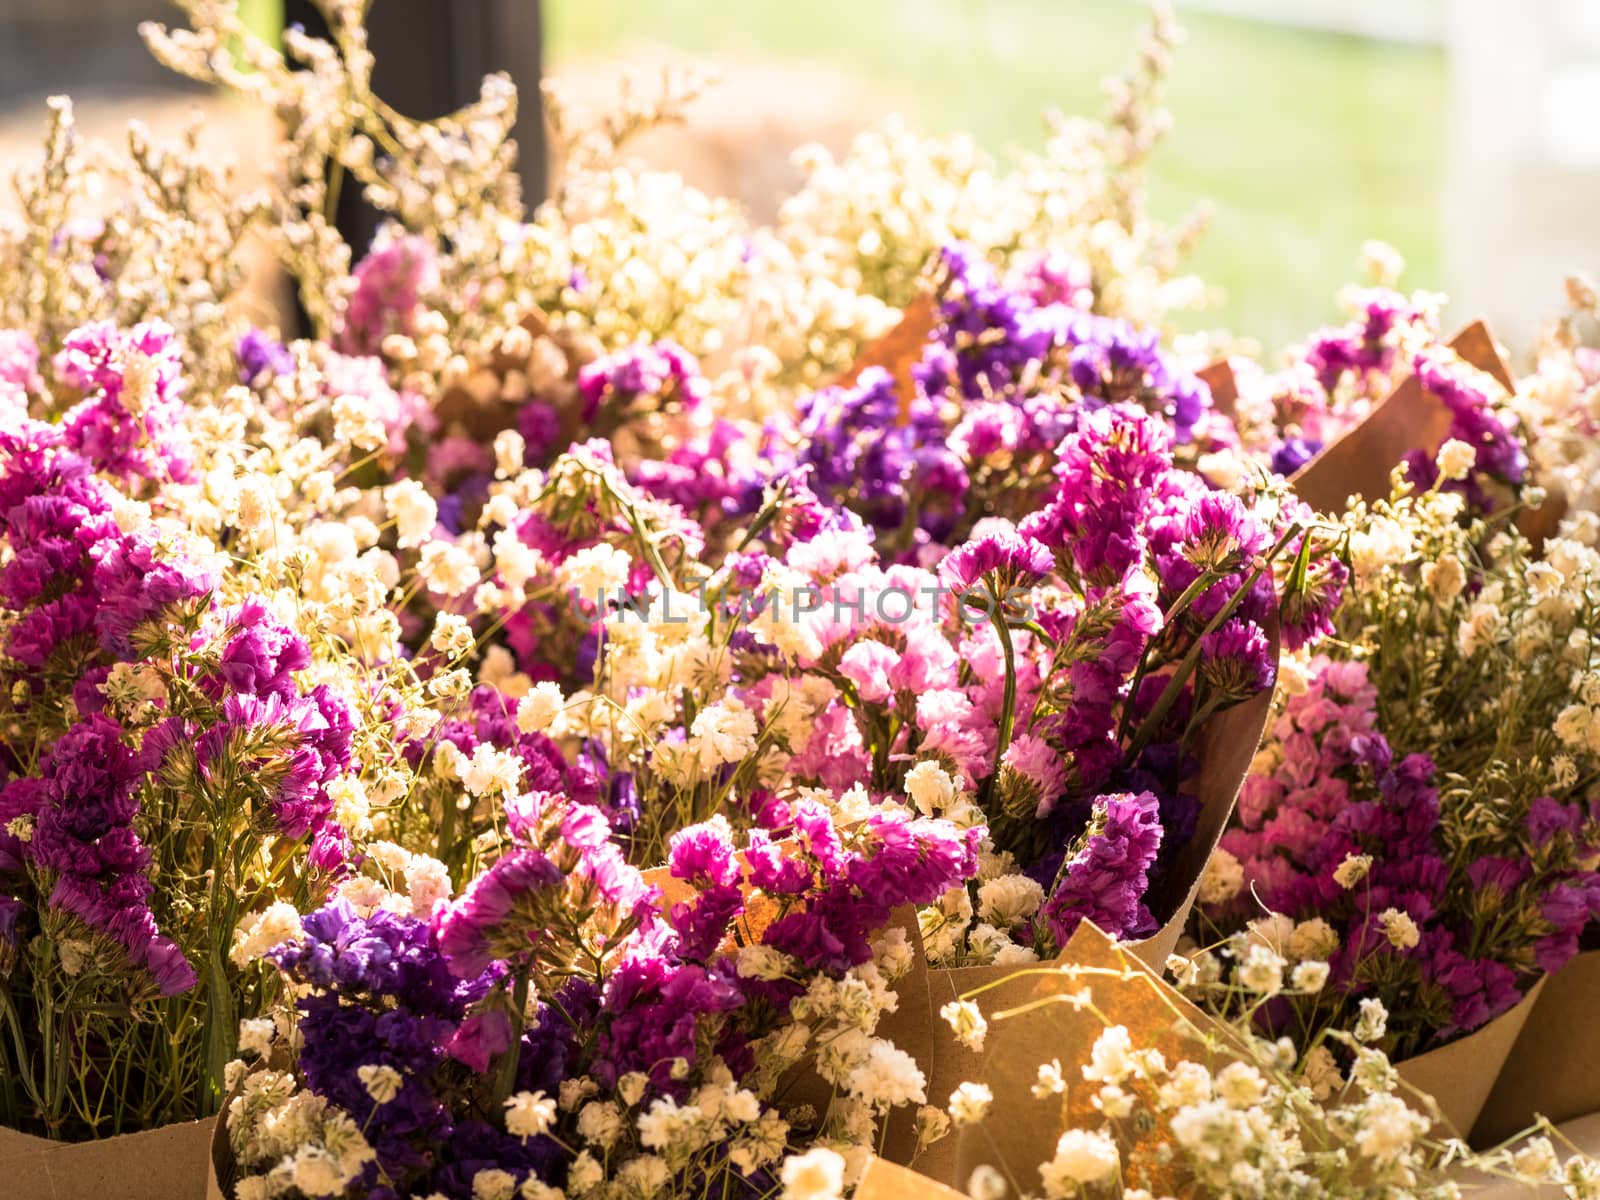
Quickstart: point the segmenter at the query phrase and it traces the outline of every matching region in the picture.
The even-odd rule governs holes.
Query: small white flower
[[[1009,1190],[1004,1175],[996,1168],[987,1164],[981,1164],[972,1171],[965,1194],[973,1200],[1004,1200]]]
[[[1476,463],[1477,453],[1473,446],[1461,440],[1452,438],[1446,441],[1440,448],[1436,459],[1440,477],[1447,481],[1458,481],[1466,478]]]
[[[1353,1034],[1359,1041],[1370,1044],[1383,1038],[1386,1032],[1387,1011],[1381,1001],[1375,998],[1365,998],[1360,1001],[1358,1022]]]
[[[1250,945],[1243,963],[1238,969],[1238,978],[1241,985],[1250,991],[1265,996],[1275,995],[1282,990],[1285,961],[1281,955],[1268,946],[1258,943]]]
[[[557,1113],[557,1102],[542,1091],[531,1092],[523,1091],[508,1097],[505,1102],[507,1131],[513,1136],[524,1139],[543,1135],[555,1124]]]
[[[1317,1100],[1325,1101],[1343,1086],[1344,1081],[1333,1055],[1325,1046],[1317,1045],[1305,1055],[1301,1071],[1302,1079]]]
[[[973,1051],[982,1051],[988,1027],[986,1020],[977,1005],[971,1001],[951,1001],[940,1008],[939,1015],[953,1030],[964,1047]]]
[[[1108,1178],[1117,1171],[1121,1160],[1115,1143],[1103,1132],[1069,1128],[1058,1140],[1054,1157],[1039,1169],[1047,1197],[1054,1200],[1079,1193],[1079,1185],[1093,1184]]]
[[[564,707],[565,701],[559,686],[551,681],[537,683],[520,702],[516,714],[516,723],[520,732],[527,734],[547,732]]]
[[[785,978],[795,967],[788,955],[772,947],[757,943],[752,943],[741,947],[738,952],[736,963],[737,972],[740,977],[771,981]]]
[[[920,813],[930,817],[942,814],[949,808],[955,797],[956,791],[954,782],[946,771],[935,761],[926,760],[918,763],[907,772],[904,782],[904,790]]]
[[[506,1171],[496,1168],[479,1171],[473,1176],[472,1189],[473,1200],[512,1200],[517,1190],[517,1181],[515,1176]]]
[[[1203,905],[1212,906],[1225,904],[1237,897],[1244,885],[1244,869],[1239,859],[1224,848],[1219,846],[1214,850],[1203,871],[1199,885],[1198,899]]]
[[[400,1072],[391,1066],[379,1064],[368,1064],[359,1067],[357,1073],[359,1079],[367,1093],[377,1105],[387,1104],[397,1096],[403,1083],[403,1078]]]
[[[1329,964],[1321,961],[1309,960],[1297,964],[1291,973],[1291,986],[1297,991],[1304,993],[1318,993],[1324,987],[1329,976]]]
[[[239,1053],[265,1059],[270,1052],[276,1029],[274,1022],[269,1017],[241,1020],[239,1035]]]
[[[1420,931],[1412,917],[1406,912],[1391,907],[1383,911],[1379,916],[1379,922],[1389,942],[1397,949],[1406,950],[1416,947],[1420,940]]]
[[[1049,1062],[1040,1064],[1037,1073],[1036,1081],[1031,1088],[1032,1094],[1037,1098],[1043,1099],[1049,1096],[1062,1094],[1066,1089],[1066,1084],[1059,1059],[1054,1059]]]
[[[964,1082],[950,1096],[948,1110],[952,1120],[958,1127],[980,1123],[987,1114],[993,1100],[993,1094],[990,1088],[980,1083]]]
[[[1336,869],[1333,877],[1336,883],[1347,890],[1352,889],[1366,877],[1372,865],[1372,856],[1348,854]]]
[[[820,1145],[803,1154],[792,1155],[785,1159],[781,1170],[782,1200],[838,1200],[842,1193],[845,1173],[845,1159],[834,1150]]]

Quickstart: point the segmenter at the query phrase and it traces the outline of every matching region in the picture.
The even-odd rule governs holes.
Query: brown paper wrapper
[[[1516,1041],[1471,1134],[1476,1145],[1494,1145],[1526,1129],[1540,1114],[1558,1123],[1600,1110],[1600,1021],[1596,1021],[1596,1009],[1600,1002],[1600,950],[1581,953],[1548,979]]]
[[[1443,404],[1412,377],[1404,381],[1360,423],[1327,447],[1290,478],[1299,497],[1320,512],[1340,513],[1351,496],[1371,501],[1389,496],[1391,470],[1412,450],[1435,451],[1448,431],[1451,416]],[[1478,320],[1453,337],[1449,347],[1466,362],[1492,376],[1510,391],[1516,385],[1485,324]]]
[[[1159,979],[1168,955],[1173,952],[1190,916],[1204,868],[1223,832],[1266,725],[1272,696],[1267,692],[1217,715],[1203,729],[1197,750],[1201,765],[1197,788],[1201,814],[1194,835],[1171,869],[1164,889],[1146,898],[1154,912],[1171,914],[1157,934],[1118,946],[1087,922],[1056,961],[1036,965],[1030,975],[1014,965],[928,970],[931,1042],[924,1046],[901,1045],[917,1058],[928,1077],[928,1102],[941,1106],[963,1081],[988,1082],[999,1099],[1004,1088],[1026,1100],[1039,1063],[1059,1055],[1065,1065],[1072,1047],[1056,1045],[1050,1021],[1035,1014],[994,1025],[984,1051],[975,1053],[960,1045],[937,1013],[945,1004],[985,987],[977,1003],[986,1016],[1028,1003],[1053,976],[1041,973],[1070,962],[1131,962],[1160,987],[1163,1038],[1173,1034],[1169,1001],[1177,1003],[1184,1013],[1221,1029]],[[983,1158],[972,1139],[991,1141],[1011,1122],[991,1116],[979,1130],[953,1133],[915,1159],[919,1171],[959,1188]],[[1021,1125],[1035,1127],[1024,1148],[1000,1146],[1008,1167],[1015,1167],[1011,1154],[1021,1153],[1018,1178],[1026,1191],[1038,1165],[1051,1157],[1057,1130],[1043,1144],[1039,1112],[1016,1114]],[[1119,1006],[1131,996],[1146,1006],[1125,1015],[1122,1007],[1100,1007],[1133,1032],[1136,1046],[1165,1044],[1139,1041],[1143,1030],[1132,1017],[1156,1004],[1145,983],[1111,1001]],[[1097,1024],[1082,1052],[1085,1056],[1102,1026]],[[1002,1050],[994,1035],[1001,1029],[1004,1043],[1015,1050]],[[1037,1052],[1041,1046],[1053,1047],[1042,1059]],[[1090,1026],[1079,1022],[1077,1032],[1085,1035]],[[1276,648],[1277,630],[1270,630]]]
[[[904,311],[900,321],[884,335],[864,348],[850,368],[837,381],[846,386],[854,384],[865,369],[875,366],[885,368],[894,377],[900,403],[898,420],[903,425],[909,421],[915,394],[915,383],[911,370],[920,361],[924,347],[938,320],[937,306],[931,293],[920,294]]]
[[[1135,1049],[1158,1049],[1170,1064],[1183,1059],[1212,1064],[1215,1056],[1190,1030],[1212,1034],[1225,1046],[1234,1043],[1226,1028],[1183,998],[1127,946],[1120,945],[1089,922],[1080,925],[1059,960],[1042,968],[1005,968],[987,990],[972,998],[990,1023],[984,1050],[976,1055],[960,1046],[946,1026],[934,1060],[936,1069],[929,1088],[930,1103],[943,1104],[959,1082],[980,1082],[990,1087],[995,1100],[986,1119],[976,1126],[954,1130],[915,1159],[914,1169],[934,1180],[960,1189],[980,1165],[993,1166],[1015,1182],[1023,1194],[1041,1194],[1038,1167],[1052,1159],[1060,1132],[1074,1126],[1100,1123],[1092,1104],[1094,1089],[1084,1084],[1081,1069],[1107,1024],[1097,1013],[1061,1002],[1063,995],[1086,988],[1092,995],[1094,1007],[1128,1029]],[[1161,1160],[1166,1133],[1158,1127],[1124,1153],[1124,1182],[1171,1193],[1182,1182]],[[1057,1059],[1068,1085],[1064,1096],[1039,1099],[1031,1093],[1040,1065]],[[1070,964],[1111,972],[1072,978],[1057,969]],[[954,972],[944,972],[951,995],[936,997],[940,1005],[956,998]]]
[[[1472,1132],[1488,1099],[1547,982],[1542,978],[1514,1008],[1494,1019],[1470,1035],[1439,1048],[1395,1064],[1399,1077],[1407,1084],[1433,1097],[1451,1133],[1463,1137]]]
[[[965,1194],[938,1183],[911,1169],[884,1158],[874,1156],[869,1160],[854,1193],[854,1200],[967,1200]]]
[[[1213,408],[1231,419],[1235,417],[1237,412],[1238,391],[1236,378],[1228,361],[1224,358],[1198,372],[1198,377],[1206,383],[1211,392]]]
[[[7,1129],[0,1129],[0,1192],[7,1200],[200,1200],[207,1195],[208,1159],[216,1118],[81,1143],[55,1142]]]

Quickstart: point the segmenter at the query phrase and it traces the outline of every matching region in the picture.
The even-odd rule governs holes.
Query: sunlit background
[[[1489,315],[1508,342],[1522,346],[1559,302],[1562,271],[1600,258],[1595,120],[1600,87],[1600,4],[1584,0],[1208,0],[1177,5],[1185,31],[1169,98],[1176,127],[1153,163],[1156,214],[1174,219],[1204,201],[1215,211],[1192,265],[1224,295],[1196,324],[1228,327],[1270,346],[1295,339],[1335,315],[1333,293],[1355,274],[1358,248],[1367,237],[1393,242],[1408,260],[1405,284],[1452,293],[1454,316]],[[894,112],[925,132],[968,131],[995,154],[1043,143],[1045,109],[1098,113],[1101,78],[1131,63],[1144,8],[1117,0],[812,0],[805,4],[715,0],[544,0],[545,70],[597,102],[621,72],[684,56],[716,68],[725,82],[696,106],[689,133],[642,144],[641,153],[769,216],[782,189],[794,182],[788,152],[812,139],[842,150],[855,130]],[[81,94],[86,126],[109,133],[131,110],[130,97],[160,85],[132,34],[133,15],[162,15],[156,0],[83,0],[96,18],[55,33],[73,52],[40,54],[71,0],[7,0],[0,36],[0,163],[27,153],[42,124],[41,97],[52,90]],[[158,124],[179,119],[192,97],[144,97]],[[219,132],[259,119],[204,97]],[[278,0],[251,0],[260,28],[274,27]],[[218,132],[219,143],[241,150],[240,136]]]

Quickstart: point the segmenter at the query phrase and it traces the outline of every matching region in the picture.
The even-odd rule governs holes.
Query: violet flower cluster
[[[1238,827],[1227,832],[1207,886],[1206,916],[1226,929],[1265,910],[1291,919],[1303,944],[1316,940],[1315,957],[1327,960],[1333,972],[1310,1017],[1315,1024],[1336,1026],[1363,997],[1376,997],[1393,1013],[1392,1046],[1399,1059],[1472,1031],[1516,1004],[1539,975],[1558,969],[1577,951],[1579,935],[1600,907],[1600,876],[1581,864],[1592,855],[1582,813],[1547,796],[1534,802],[1512,847],[1487,844],[1463,854],[1451,846],[1441,825],[1437,770],[1426,753],[1397,756],[1377,726],[1376,691],[1363,664],[1312,659],[1304,692],[1291,696],[1274,725],[1266,753],[1275,765],[1248,778],[1240,799]]]

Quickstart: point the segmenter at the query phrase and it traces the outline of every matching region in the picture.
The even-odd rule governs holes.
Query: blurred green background
[[[1360,243],[1375,236],[1395,244],[1408,260],[1407,285],[1442,289],[1439,213],[1448,66],[1442,49],[1306,30],[1179,8],[1187,39],[1179,51],[1169,99],[1176,126],[1153,163],[1153,203],[1158,216],[1175,218],[1203,199],[1215,205],[1214,220],[1192,264],[1226,298],[1192,324],[1223,326],[1275,346],[1334,316],[1333,293],[1354,276]],[[805,4],[736,0],[544,0],[547,73],[648,49],[737,62],[817,63],[886,89],[916,127],[931,132],[969,131],[991,150],[1042,144],[1044,109],[1097,115],[1101,109],[1100,80],[1130,65],[1146,9],[1130,0],[812,0]],[[276,0],[246,0],[268,25]],[[796,94],[791,101],[801,113],[811,98]]]

